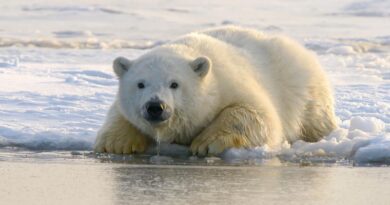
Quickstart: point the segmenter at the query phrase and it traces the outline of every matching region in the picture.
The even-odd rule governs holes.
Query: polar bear
[[[299,139],[311,142],[317,141],[331,132],[336,126],[332,93],[326,76],[315,55],[294,41],[282,36],[267,35],[252,29],[228,26],[188,34],[151,50],[134,61],[119,56],[113,63],[113,69],[119,80],[119,88],[115,101],[109,111],[105,122],[98,133],[95,145],[95,151],[123,154],[144,152],[149,145],[157,140],[169,143],[188,145],[193,153],[202,156],[219,154],[229,147],[248,148],[265,145],[272,147],[280,146],[283,141],[293,142]]]

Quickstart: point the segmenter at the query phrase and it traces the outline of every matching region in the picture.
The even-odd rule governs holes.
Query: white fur
[[[195,137],[212,122],[215,117],[225,108],[235,104],[248,106],[256,112],[267,117],[265,122],[271,130],[266,143],[273,146],[284,140],[294,141],[300,138],[310,141],[314,141],[331,131],[335,126],[332,95],[325,75],[314,54],[288,38],[280,36],[269,36],[254,30],[228,26],[189,34],[152,50],[134,61],[128,62],[129,67],[123,72],[116,70],[119,75],[120,83],[116,101],[119,113],[144,134],[154,139],[158,131],[162,141],[190,144]],[[158,127],[151,126],[141,115],[142,106],[153,97],[158,97],[167,103],[175,113],[167,123]],[[191,66],[195,59],[203,56],[210,60],[210,66],[205,75],[198,75]],[[168,88],[172,81],[178,82],[179,88],[175,90]],[[136,84],[141,81],[146,84],[145,89],[139,90]],[[101,129],[110,127],[106,125]],[[106,123],[110,123],[109,118]]]

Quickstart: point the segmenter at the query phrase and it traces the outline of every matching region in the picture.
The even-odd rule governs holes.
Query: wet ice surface
[[[355,165],[390,165],[390,26],[388,21],[390,6],[388,1],[375,0],[365,1],[346,1],[342,4],[338,1],[296,1],[292,4],[280,1],[273,1],[266,4],[257,1],[237,2],[216,1],[207,4],[190,1],[176,1],[169,3],[158,1],[145,1],[141,4],[119,1],[104,2],[84,0],[77,3],[36,1],[8,1],[0,6],[0,80],[0,147],[12,147],[37,151],[90,151],[97,131],[104,119],[106,113],[115,96],[117,81],[111,70],[111,61],[118,56],[136,58],[153,47],[187,32],[208,27],[231,24],[253,27],[269,33],[282,33],[293,37],[317,54],[333,85],[340,128],[316,144],[299,141],[291,145],[285,143],[280,149],[272,150],[265,146],[252,149],[229,149],[218,158],[207,160],[233,164],[261,164],[265,161],[275,159],[283,163],[312,164],[323,163]],[[186,156],[190,153],[186,147],[164,145],[168,158],[153,158],[147,157],[148,163],[178,163],[177,159],[169,157]],[[194,158],[188,157],[180,160],[190,164],[194,162]],[[110,161],[112,156],[102,156]]]

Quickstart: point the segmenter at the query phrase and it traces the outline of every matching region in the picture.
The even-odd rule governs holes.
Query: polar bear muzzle
[[[143,114],[145,119],[149,122],[153,124],[157,124],[165,121],[169,119],[171,115],[171,110],[167,104],[162,101],[157,99],[158,100],[151,100],[146,103],[145,102],[144,110]]]

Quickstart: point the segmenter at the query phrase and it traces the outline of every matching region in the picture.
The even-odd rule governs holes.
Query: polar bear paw
[[[109,153],[122,154],[141,153],[145,151],[148,145],[148,142],[145,136],[138,134],[128,135],[122,136],[124,135],[111,135],[107,133],[100,135],[94,149],[96,153],[97,152],[105,152]]]
[[[218,155],[228,148],[249,148],[266,144],[271,133],[268,124],[264,121],[265,116],[260,112],[246,105],[233,105],[224,109],[211,124],[194,139],[191,145],[191,151],[195,154],[202,156],[211,155]]]
[[[205,156],[213,156],[221,154],[224,150],[230,148],[235,147],[237,148],[248,147],[249,143],[245,140],[248,139],[244,136],[237,135],[233,134],[229,134],[225,135],[219,134],[221,135],[213,135],[209,136],[205,135],[201,135],[194,139],[194,140],[191,145],[191,150],[194,155]]]

